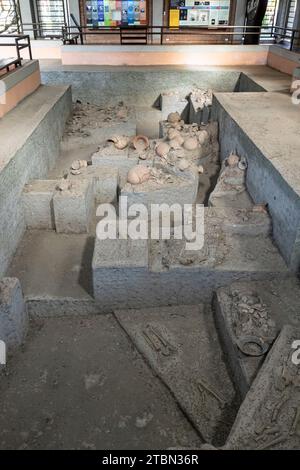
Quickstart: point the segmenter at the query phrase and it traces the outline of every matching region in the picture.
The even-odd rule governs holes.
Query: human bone
[[[150,179],[151,174],[151,170],[147,167],[142,165],[137,165],[129,170],[127,177],[127,182],[133,185],[141,184],[142,183]]]

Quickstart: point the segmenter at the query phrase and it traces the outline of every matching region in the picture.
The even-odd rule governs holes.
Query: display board
[[[147,0],[91,0],[85,1],[86,7],[86,17],[87,27],[111,26],[109,27],[124,25],[124,26],[145,25],[147,24]]]
[[[230,8],[231,0],[216,0],[206,1],[184,0],[170,0],[170,10],[176,9],[180,11],[179,20],[179,25],[182,26],[223,26],[229,24]]]

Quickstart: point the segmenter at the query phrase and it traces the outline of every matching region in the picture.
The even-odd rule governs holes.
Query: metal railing
[[[19,34],[1,34],[0,37],[0,47],[16,47],[16,51],[18,60],[21,62],[22,59],[21,54],[21,50],[28,48],[30,61],[32,58],[31,41],[29,35]],[[4,39],[4,41],[1,40]]]
[[[257,44],[272,44],[280,42],[291,50],[294,49],[295,41],[300,39],[300,31],[292,28],[285,28],[274,26],[263,27],[251,26],[232,26],[202,27],[185,27],[173,28],[162,26],[133,26],[105,27],[90,28],[80,25],[74,26],[64,26],[62,29],[62,39],[65,44],[72,42],[72,37],[77,36],[80,40],[80,44],[99,44],[101,38],[105,44],[128,44],[132,45],[136,44],[143,43],[146,37],[146,44],[150,45],[161,44],[159,45],[178,44],[244,44],[246,38],[250,35],[255,38]],[[124,42],[125,35],[128,41],[131,35],[132,42]]]
[[[252,36],[254,43],[261,44],[269,44],[280,43],[285,47],[293,51],[296,41],[300,42],[300,30],[289,28],[278,27],[273,25],[268,27],[264,26],[260,27],[254,26],[229,26],[199,27],[181,26],[177,28],[172,28],[164,26],[121,26],[113,27],[103,26],[95,28],[91,28],[79,24],[73,19],[75,26],[69,26],[60,23],[42,24],[43,34],[41,37],[39,33],[41,27],[41,23],[23,23],[24,38],[29,36],[29,32],[36,39],[56,39],[60,40],[65,44],[70,44],[77,45],[80,41],[80,44],[116,44],[125,45],[143,44],[147,45],[206,44],[244,44],[248,36]],[[12,37],[15,35],[8,35],[6,36]],[[0,35],[0,38],[5,36]]]

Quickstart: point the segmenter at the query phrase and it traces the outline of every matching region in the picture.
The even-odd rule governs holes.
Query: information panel
[[[86,19],[88,27],[111,26],[130,25],[147,25],[147,0],[86,0]]]
[[[221,26],[229,24],[230,6],[230,0],[216,0],[206,1],[184,0],[170,0],[170,10],[179,9],[179,25],[182,26]]]

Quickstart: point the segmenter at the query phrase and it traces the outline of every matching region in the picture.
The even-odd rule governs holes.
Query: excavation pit
[[[299,416],[292,413],[298,402],[298,379],[293,368],[282,373],[277,371],[275,364],[279,357],[289,358],[288,349],[296,334],[281,329],[285,324],[299,327],[299,283],[273,240],[274,224],[277,231],[282,208],[269,198],[268,185],[256,192],[255,179],[262,161],[252,151],[256,138],[248,127],[246,140],[240,131],[247,116],[235,118],[235,103],[251,101],[261,114],[260,100],[267,102],[270,88],[276,93],[286,82],[286,77],[269,70],[264,76],[260,70],[223,72],[223,74],[202,72],[180,75],[189,82],[179,90],[179,74],[174,71],[172,81],[166,85],[166,74],[161,71],[150,72],[151,86],[132,90],[140,82],[141,72],[128,72],[131,81],[126,84],[127,101],[117,93],[111,71],[89,74],[90,88],[83,86],[84,72],[66,72],[65,77],[82,78],[74,81],[74,113],[62,136],[70,96],[68,90],[43,89],[32,97],[31,106],[22,105],[21,111],[31,112],[50,95],[58,102],[35,126],[26,142],[21,141],[19,151],[25,144],[26,166],[22,165],[24,153],[13,159],[19,176],[18,185],[13,186],[8,164],[4,169],[3,211],[4,245],[0,246],[1,268],[14,284],[8,303],[0,287],[0,304],[4,330],[13,316],[13,355],[10,347],[8,375],[0,377],[6,407],[0,413],[7,432],[0,440],[0,447],[40,448],[57,446],[77,448],[128,447],[148,442],[150,448],[185,446],[199,447],[204,443],[227,448],[294,448],[298,446]],[[97,237],[96,207],[103,203],[110,203],[119,217],[118,204],[125,195],[130,207],[141,201],[148,208],[150,204],[204,204],[204,245],[195,250],[187,249],[185,238],[177,239],[174,234],[183,224],[170,222],[170,239],[124,240],[102,240]],[[136,166],[150,169],[151,179],[135,184],[127,182],[128,174]],[[6,227],[8,209],[14,204],[18,225],[17,238],[11,240]],[[37,142],[44,142],[48,133],[53,139],[53,148],[41,165]],[[150,145],[141,151],[131,144],[142,127]],[[270,157],[269,170],[278,195],[282,188],[280,177],[275,178]],[[240,327],[235,319],[254,314],[259,313],[258,324],[243,318]],[[279,385],[290,380],[287,386],[293,396],[284,397]],[[17,437],[14,430],[20,423],[28,432]],[[286,180],[285,193],[291,195],[293,179]],[[161,94],[161,109],[150,108]],[[178,131],[180,145],[175,143],[171,130]],[[260,413],[266,400],[271,414]],[[76,425],[84,421],[89,437]],[[30,318],[29,333],[25,339],[27,312]],[[177,112],[180,118],[176,124],[168,117]],[[115,143],[121,146],[125,136],[129,144],[117,150]],[[124,90],[125,81],[119,76],[119,90]],[[293,215],[297,213],[297,197],[293,201]],[[68,422],[68,439],[61,421]],[[207,103],[199,93],[199,89],[207,93]],[[32,404],[33,392],[41,405]],[[283,93],[279,100],[289,109]],[[231,141],[228,129],[237,130]],[[198,141],[196,148],[189,147],[194,138]],[[276,368],[276,385],[270,377]],[[26,339],[22,350],[14,348]],[[227,92],[231,92],[232,102],[228,104]],[[156,152],[161,143],[166,151]],[[289,212],[283,220],[293,220]],[[27,384],[19,394],[20,383]],[[101,95],[104,84],[108,94]],[[39,140],[33,134],[38,128]],[[59,399],[58,408],[51,405]],[[52,132],[53,118],[57,126]]]

